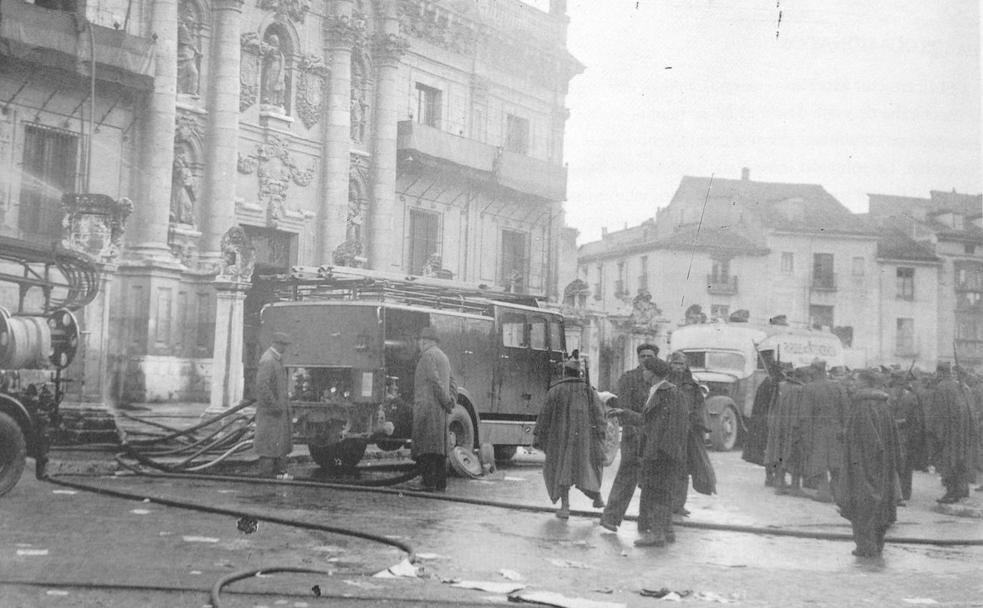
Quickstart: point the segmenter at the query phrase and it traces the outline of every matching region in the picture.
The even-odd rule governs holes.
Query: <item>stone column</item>
[[[202,190],[202,241],[200,251],[205,263],[216,263],[220,255],[220,241],[226,230],[235,223],[235,185],[237,178],[237,156],[241,52],[240,27],[242,0],[212,0],[212,10],[214,23],[206,103],[208,117],[205,135],[205,163]]]
[[[319,210],[319,231],[317,247],[318,262],[331,265],[333,251],[346,240],[346,214],[349,192],[349,169],[351,145],[350,132],[351,68],[352,48],[358,33],[352,22],[352,2],[348,0],[334,0],[330,5],[324,28],[326,56],[325,61],[330,67],[324,133],[321,206]]]
[[[370,212],[368,260],[371,268],[381,270],[393,270],[394,261],[391,251],[391,242],[398,239],[393,233],[393,213],[395,197],[397,132],[397,110],[396,81],[399,63],[408,46],[405,40],[399,36],[399,26],[395,1],[387,0],[383,3],[379,33],[375,42],[375,60],[377,68],[373,146],[372,187],[372,203]]]
[[[130,221],[131,232],[128,236],[129,249],[141,258],[162,259],[173,262],[167,243],[173,166],[177,84],[177,0],[154,0],[151,9],[151,29],[156,36],[154,47],[155,77],[153,90],[148,95],[148,105],[141,128],[140,197]]]
[[[217,297],[216,308],[214,349],[212,363],[212,377],[210,403],[205,414],[219,413],[239,403],[243,396],[244,378],[242,357],[243,343],[244,299],[251,284],[235,280],[225,280],[217,279],[214,283]]]

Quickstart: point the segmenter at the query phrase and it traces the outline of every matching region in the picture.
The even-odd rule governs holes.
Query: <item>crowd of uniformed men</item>
[[[793,369],[776,364],[769,351],[761,353],[770,373],[757,390],[743,453],[744,460],[765,467],[765,484],[780,493],[807,496],[822,501],[835,502],[841,514],[851,521],[857,546],[854,553],[865,558],[881,554],[886,530],[896,520],[897,508],[911,498],[913,471],[928,471],[930,466],[939,474],[946,491],[937,502],[952,503],[968,497],[977,472],[983,471],[983,385],[979,378],[961,372],[957,366],[941,362],[934,375],[887,368],[830,374],[824,362],[816,360],[809,366]]]

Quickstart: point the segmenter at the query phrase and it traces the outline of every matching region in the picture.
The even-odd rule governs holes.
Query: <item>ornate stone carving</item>
[[[239,156],[237,166],[240,173],[250,174],[255,170],[259,179],[259,203],[267,209],[271,218],[276,219],[283,217],[287,211],[286,202],[286,195],[291,181],[302,187],[309,185],[315,173],[315,164],[304,170],[298,168],[296,161],[279,136],[269,135],[266,143],[256,145],[253,151],[245,157]]]
[[[660,320],[662,313],[661,309],[652,301],[652,297],[649,291],[644,288],[640,288],[632,303],[632,311],[629,317],[629,322],[637,327],[653,328]]]
[[[220,248],[223,258],[220,264],[219,271],[217,278],[222,280],[246,283],[251,282],[255,261],[255,251],[246,232],[239,226],[232,226],[223,236],[220,242]]]
[[[171,251],[175,258],[179,260],[183,265],[189,268],[193,267],[198,247],[198,243],[201,236],[200,232],[186,226],[176,225],[170,225],[168,233],[168,244]]]
[[[375,61],[378,65],[383,66],[392,67],[396,66],[409,47],[409,44],[406,38],[392,34],[386,34],[378,33],[374,40],[374,55]]]
[[[63,247],[86,253],[103,262],[112,263],[118,258],[127,219],[134,207],[131,200],[124,197],[117,201],[106,195],[94,194],[66,194],[61,198],[64,215],[62,224],[63,232]]]
[[[177,93],[186,95],[197,96],[199,92],[199,80],[201,60],[203,55],[200,49],[200,20],[193,5],[188,2],[182,2],[179,11],[177,34]]]
[[[175,120],[175,143],[201,144],[203,137],[203,128],[200,120],[196,115],[179,111],[176,115]]]
[[[359,154],[350,154],[350,165],[349,176],[350,180],[354,181],[360,184],[366,184],[369,176],[370,165],[369,161],[366,157]]]
[[[474,26],[467,21],[457,19],[449,12],[430,2],[423,3],[418,0],[399,0],[398,10],[399,30],[403,36],[421,39],[440,47],[462,54],[473,53],[477,39],[477,32]]]
[[[355,13],[351,16],[345,15],[331,15],[326,17],[324,21],[324,27],[329,48],[350,48],[364,45],[366,40],[367,22],[363,14]]]
[[[265,52],[263,53],[260,98],[261,103],[281,109],[286,109],[287,76],[288,68],[286,61],[286,57],[289,50],[286,46],[281,44],[280,36],[273,31],[268,30],[264,38]]]
[[[305,126],[309,129],[319,122],[324,100],[326,93],[326,77],[329,70],[320,57],[312,54],[305,57],[301,60],[296,104],[298,115]]]
[[[260,39],[258,34],[254,32],[247,32],[241,36],[240,94],[240,111],[245,111],[258,101],[259,91],[260,59],[266,51],[266,46]]]
[[[307,14],[310,9],[310,0],[259,0],[258,5],[261,9],[268,10],[272,10],[280,17],[285,16],[295,22],[303,23]]]
[[[361,241],[347,240],[337,247],[333,253],[332,260],[334,265],[359,268],[368,261],[363,255],[363,245]]]
[[[369,109],[369,105],[365,100],[364,96],[355,85],[351,88],[350,109],[350,136],[352,141],[356,143],[362,143],[364,139],[366,128],[366,117]]]
[[[176,153],[173,162],[170,213],[169,218],[171,222],[195,226],[194,207],[198,193],[198,180],[183,153]]]

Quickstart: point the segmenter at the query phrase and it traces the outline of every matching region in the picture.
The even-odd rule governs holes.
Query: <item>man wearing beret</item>
[[[414,376],[414,394],[411,456],[416,461],[421,472],[423,489],[427,491],[444,491],[446,487],[447,429],[447,416],[453,409],[455,401],[449,360],[438,346],[439,339],[435,330],[429,326],[420,330],[417,341],[420,353]]]
[[[282,361],[282,357],[291,341],[290,336],[282,332],[275,332],[272,337],[272,345],[261,355],[256,376],[256,429],[254,443],[254,448],[259,457],[259,472],[262,477],[290,479],[286,472],[287,457],[292,449],[292,414],[288,399],[287,388],[287,374]]]

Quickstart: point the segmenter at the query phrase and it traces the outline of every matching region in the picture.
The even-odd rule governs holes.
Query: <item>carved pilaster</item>
[[[126,197],[116,200],[106,195],[94,194],[66,194],[62,197],[63,217],[63,246],[69,249],[86,253],[102,263],[114,264],[119,256],[127,220],[134,208],[132,201]]]
[[[321,58],[315,55],[307,55],[300,60],[300,72],[296,102],[297,106],[297,113],[304,125],[309,129],[319,122],[326,95],[326,81],[329,71],[327,66]]]

